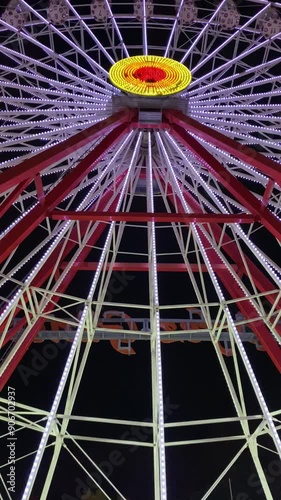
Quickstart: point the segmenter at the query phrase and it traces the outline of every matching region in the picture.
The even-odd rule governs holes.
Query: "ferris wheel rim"
[[[64,325],[68,320],[76,328],[70,353],[42,437],[23,497],[28,498],[41,460],[76,349],[79,344],[86,321],[88,340],[92,338],[91,327],[97,328],[101,306],[112,307],[117,302],[105,299],[105,282],[116,268],[117,254],[126,272],[132,259],[148,274],[149,304],[120,301],[120,307],[145,311],[153,328],[155,359],[153,394],[159,411],[154,420],[159,426],[159,454],[162,474],[156,487],[156,498],[166,499],[165,467],[164,416],[162,380],[161,339],[167,341],[161,329],[160,319],[168,309],[178,311],[195,305],[193,301],[178,303],[160,302],[157,276],[164,270],[180,272],[179,259],[183,259],[185,272],[193,288],[192,293],[198,300],[208,334],[217,336],[216,352],[223,365],[219,340],[225,324],[231,331],[278,452],[281,445],[271,414],[266,405],[239,335],[239,327],[262,321],[259,340],[263,346],[269,342],[268,352],[279,367],[276,344],[280,343],[278,326],[281,279],[280,263],[263,244],[264,227],[276,237],[280,222],[280,177],[275,176],[275,167],[280,156],[278,119],[281,109],[278,99],[280,88],[276,67],[281,58],[281,35],[269,21],[270,4],[262,0],[250,1],[238,11],[231,7],[231,18],[220,16],[233,1],[224,0],[217,5],[198,8],[193,0],[161,5],[151,1],[137,0],[126,12],[119,2],[103,1],[103,20],[96,20],[94,8],[67,0],[61,0],[63,18],[56,18],[58,1],[51,0],[52,9],[36,10],[33,2],[19,0],[20,10],[15,12],[22,25],[18,30],[7,13],[0,21],[0,35],[4,64],[0,65],[2,94],[0,113],[3,127],[0,181],[5,180],[2,209],[7,205],[12,215],[0,237],[7,244],[0,285],[10,287],[0,318],[13,328],[10,315],[19,306],[28,323],[19,342],[19,351],[34,330],[30,315],[34,315],[37,325],[39,310],[41,324],[62,314]],[[171,113],[161,105],[152,112],[144,105],[142,109],[135,96],[123,95],[108,79],[109,68],[116,62],[137,53],[167,56],[189,67],[194,78],[187,91],[175,96]],[[86,262],[84,269],[95,271],[87,296],[67,292],[72,271],[83,270],[81,265],[88,249],[100,260]],[[120,245],[125,229],[144,233],[149,245],[144,252],[132,237],[127,247]],[[169,227],[179,251],[166,238],[163,250],[158,250],[158,240]],[[134,197],[146,206],[146,215],[130,213]],[[4,371],[18,359],[15,346],[4,360]],[[23,173],[18,186],[12,176],[32,164],[32,179]],[[33,249],[24,246],[34,227],[38,237]],[[169,217],[169,224],[164,224],[156,208],[159,204]],[[235,318],[234,307],[247,311],[247,319]],[[73,311],[77,304],[81,307],[81,316],[75,318]],[[125,113],[118,109],[131,100],[132,104]],[[48,474],[44,489],[46,495],[52,473]],[[82,218],[92,209],[96,214],[87,220]],[[70,257],[63,260],[65,246],[70,249]],[[68,300],[71,307],[58,305],[60,300]],[[235,288],[236,302],[230,294],[229,286]],[[240,157],[233,154],[233,144],[238,146]],[[209,226],[217,220],[223,221],[213,230]],[[44,212],[45,199],[51,200],[48,210]],[[261,155],[270,170],[263,170]],[[215,300],[208,288],[211,284],[215,292]],[[16,235],[16,225],[25,231]],[[256,66],[251,65],[253,56],[257,58]],[[229,282],[224,278],[223,271],[228,272]],[[141,108],[138,116],[133,107]],[[250,156],[257,153],[256,163]],[[132,29],[139,42],[132,38]],[[35,164],[42,157],[41,167]],[[180,127],[187,117],[186,127]],[[25,304],[31,302],[31,311]],[[63,151],[70,144],[71,150]]]

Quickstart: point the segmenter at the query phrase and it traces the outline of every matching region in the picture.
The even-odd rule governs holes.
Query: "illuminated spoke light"
[[[0,370],[1,382],[11,375],[26,352],[29,337],[45,317],[65,322],[78,302],[82,309],[71,317],[71,338],[68,331],[40,331],[35,343],[52,334],[55,341],[66,337],[72,342],[70,356],[63,363],[54,400],[48,411],[40,409],[46,417],[41,439],[23,499],[31,499],[34,480],[46,479],[40,498],[54,497],[53,475],[60,472],[62,447],[66,442],[67,427],[72,417],[76,394],[69,390],[63,412],[58,418],[63,421],[51,461],[45,451],[57,433],[56,420],[61,397],[69,377],[76,349],[83,335],[87,340],[86,350],[101,338],[97,326],[106,295],[106,286],[115,268],[143,264],[137,269],[146,274],[146,301],[141,304],[133,287],[129,294],[137,304],[122,304],[122,295],[112,302],[123,316],[126,307],[140,309],[141,325],[137,337],[151,342],[152,379],[149,394],[153,401],[153,422],[134,422],[154,430],[152,436],[139,445],[145,446],[151,474],[155,471],[154,500],[166,500],[166,455],[169,463],[171,446],[184,445],[184,433],[174,442],[170,442],[170,427],[180,424],[177,413],[169,420],[165,415],[162,379],[166,380],[162,358],[168,347],[161,348],[163,340],[202,338],[203,331],[192,331],[190,319],[186,322],[187,332],[164,329],[165,314],[178,318],[177,309],[187,306],[198,307],[208,328],[205,332],[216,345],[232,342],[233,351],[226,346],[227,364],[222,351],[219,360],[237,415],[233,416],[242,428],[233,438],[243,439],[252,456],[265,498],[273,498],[259,459],[256,439],[266,432],[273,437],[279,456],[281,451],[275,407],[269,412],[244,348],[244,342],[255,342],[258,350],[268,348],[251,329],[251,320],[268,329],[274,363],[281,369],[279,354],[281,315],[281,272],[277,245],[263,227],[263,218],[268,208],[277,224],[281,219],[281,187],[264,172],[239,160],[219,146],[211,145],[205,137],[190,133],[229,172],[247,186],[262,207],[253,223],[226,222],[246,210],[242,199],[238,201],[191,152],[172,135],[168,124],[161,122],[164,108],[174,109],[181,106],[190,117],[244,145],[248,144],[279,164],[281,156],[280,121],[281,3],[262,0],[235,1],[223,0],[204,2],[185,0],[157,3],[152,0],[135,0],[125,3],[109,0],[37,0],[6,0],[1,11],[1,152],[1,175],[28,157],[34,163],[36,153],[45,151],[68,137],[111,115],[119,105],[139,108],[140,112],[119,145],[112,144],[105,157],[58,202],[56,211],[101,211],[126,212],[137,207],[140,198],[147,223],[100,221],[53,220],[49,212],[24,247],[15,243],[10,254],[1,266],[1,295],[4,299],[0,313],[1,346],[19,325],[10,349],[4,350]],[[29,217],[47,193],[104,139],[100,138],[78,151],[74,147],[73,155],[45,169],[9,204],[22,185],[15,185],[2,194],[0,208],[6,213],[0,241]],[[198,206],[211,222],[222,216],[223,223],[159,223],[147,214],[159,211],[160,206],[172,220],[174,211],[190,213]],[[248,389],[239,376],[239,364],[234,357],[238,348],[264,415],[247,414]],[[113,330],[112,337],[124,354],[132,353],[131,341],[137,335],[122,327],[121,331]],[[181,275],[186,285],[182,292],[175,273],[163,291],[162,271],[169,269],[187,273]],[[236,292],[225,297],[220,269],[227,272]],[[79,264],[89,270],[87,288],[79,283]],[[241,316],[241,302],[249,304],[256,318]],[[83,363],[77,363],[78,377],[70,377],[78,391],[78,379],[85,375]],[[250,418],[263,419],[253,435],[247,425]],[[84,250],[101,255],[100,261],[83,260]],[[170,498],[174,499],[173,479],[168,469]],[[218,483],[217,478],[202,498],[207,498]],[[79,297],[69,295],[68,278]],[[71,451],[72,457],[87,475],[86,468]],[[187,476],[187,491],[178,495],[192,497]],[[94,240],[101,225],[107,232]],[[137,480],[130,498],[139,494]],[[225,330],[215,331],[215,321],[220,329],[225,320]],[[145,491],[145,498],[153,498],[153,491]],[[171,303],[165,302],[166,292],[171,293]],[[228,370],[232,354],[233,372]],[[91,316],[91,306],[95,306],[95,316]],[[110,424],[121,424],[116,417]],[[227,433],[218,440],[229,440]],[[132,445],[125,438],[121,445]],[[213,307],[221,311],[216,317]],[[165,241],[160,233],[169,235]],[[44,462],[38,471],[44,453]]]

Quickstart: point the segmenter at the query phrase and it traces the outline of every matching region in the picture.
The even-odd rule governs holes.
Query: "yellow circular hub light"
[[[183,64],[168,58],[153,56],[136,56],[121,60],[114,64],[111,68],[109,73],[110,79],[115,86],[126,92],[146,96],[164,96],[177,93],[182,91],[191,83],[191,73]]]

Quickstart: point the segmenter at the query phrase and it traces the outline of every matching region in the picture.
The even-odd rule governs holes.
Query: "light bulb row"
[[[9,87],[14,88],[20,91],[24,91],[29,93],[32,95],[36,95],[37,92],[41,92],[44,94],[49,94],[63,98],[64,97],[75,100],[75,102],[79,103],[79,99],[83,99],[84,102],[108,102],[108,99],[97,98],[94,94],[90,95],[84,95],[82,90],[79,94],[68,92],[63,92],[65,91],[41,87],[37,85],[33,86],[16,83],[8,81],[0,81],[0,85],[4,86],[5,88]],[[20,98],[25,101],[29,98]],[[77,87],[76,90],[77,92]],[[40,98],[41,100],[41,95]]]
[[[217,82],[213,82],[203,86],[203,85],[198,89],[188,92],[188,95],[192,95],[196,94],[203,95],[201,94],[207,90],[207,89],[212,88],[216,85],[220,85],[228,82],[232,82],[237,78],[241,78],[241,73],[236,73],[232,75],[221,79]],[[249,68],[248,69],[243,71],[243,74],[247,74],[253,72],[255,72],[259,69],[263,69],[267,66],[273,65],[278,63],[281,61],[281,57],[279,57],[275,59],[276,60],[266,62],[256,66]]]
[[[51,124],[57,124],[65,122],[71,122],[69,121],[77,122],[79,119],[85,121],[86,119],[89,124],[89,120],[94,116],[92,114],[85,114],[81,115],[76,113],[74,116],[68,117],[64,117],[50,118],[39,120],[27,120],[9,125],[3,124],[3,131],[5,131],[4,137],[7,137],[7,131],[20,128],[21,129],[23,128],[23,124],[28,129],[33,127],[33,126],[45,128],[44,125]],[[101,112],[106,111],[106,108],[92,108],[91,111],[97,111]],[[56,110],[57,115],[61,113],[61,110]],[[14,120],[5,120],[7,122]],[[29,137],[27,134],[27,138]],[[41,113],[44,114],[44,112]],[[88,112],[89,113],[89,109]]]
[[[236,90],[245,89],[249,87],[254,88],[252,87],[261,86],[272,82],[274,83],[279,81],[279,80],[278,76],[272,76],[274,77],[265,78],[262,80],[258,80],[251,82],[249,82],[235,86],[233,86],[230,88],[223,88],[206,94],[206,95],[202,96],[203,100],[206,96],[206,98],[212,97],[218,95],[223,96],[224,92],[228,93],[232,95]],[[198,99],[198,101],[201,101],[201,94],[199,97],[198,95],[195,97],[190,97],[191,100]],[[217,83],[221,84],[221,80]],[[244,95],[241,97],[245,97]]]
[[[6,147],[9,144],[13,145],[11,144],[17,143],[20,141],[28,141],[36,137],[37,137],[43,140],[49,140],[49,136],[51,136],[56,132],[60,132],[67,131],[75,129],[84,129],[86,125],[81,123],[82,124],[78,124],[67,126],[61,127],[58,129],[53,129],[48,132],[44,132],[37,133],[21,136],[16,139],[7,141],[4,143]],[[96,123],[100,121],[100,118],[96,118],[98,119],[92,119],[85,124],[89,125]],[[7,137],[7,138],[11,137],[4,134],[3,133],[3,137]]]
[[[195,227],[195,231],[197,235],[197,240],[212,279],[214,285],[220,299],[225,305],[224,307],[225,313],[227,317],[228,322],[231,326],[232,331],[242,359],[255,392],[257,398],[264,415],[267,422],[273,438],[275,445],[280,456],[281,456],[281,442],[277,432],[274,424],[273,419],[269,411],[251,365],[233,319],[229,310],[229,308],[225,303],[225,299],[219,283],[214,272],[211,264],[200,238],[197,230]]]
[[[36,80],[37,83],[39,80],[48,83],[54,87],[62,86],[64,88],[68,88],[75,91],[79,90],[84,93],[88,93],[91,97],[95,96],[97,100],[104,100],[101,95],[102,89],[98,88],[99,92],[85,88],[85,84],[93,85],[86,81],[78,78],[73,75],[70,75],[84,85],[82,86],[73,85],[67,82],[59,81],[46,77],[41,74],[34,74],[29,71],[25,71],[15,68],[11,68],[7,66],[0,64],[0,69],[4,72],[8,72],[12,71],[13,73],[23,77]],[[54,70],[54,68],[49,67],[49,70]],[[44,88],[45,92],[50,90]],[[69,79],[70,74],[68,74]],[[71,93],[68,94],[71,95]]]
[[[157,374],[158,396],[158,409],[159,415],[158,419],[159,431],[159,441],[160,479],[160,500],[167,500],[166,473],[165,442],[164,421],[163,385],[162,363],[161,348],[160,325],[159,303],[159,299],[157,273],[157,257],[156,244],[155,223],[153,220],[150,224],[151,246],[151,254],[152,274],[154,302],[153,306],[154,310],[153,313],[155,320],[155,326],[156,330],[155,334],[156,340],[156,352]],[[153,195],[154,191],[153,186],[152,163],[151,131],[148,134],[148,167],[149,185],[148,210],[152,213],[154,213],[154,199]]]
[[[235,231],[250,248],[254,256],[255,255],[266,270],[268,274],[272,277],[276,284],[281,288],[281,281],[279,278],[278,273],[280,271],[275,264],[270,263],[261,251],[257,248],[246,234],[241,228],[239,224],[235,223],[234,225]],[[218,205],[225,214],[229,213],[224,206],[216,196],[213,191],[207,183],[201,178],[202,184],[206,190],[210,194],[212,198],[216,197],[215,198]],[[174,140],[167,131],[165,133],[169,138],[174,145],[178,149],[179,153],[181,151],[178,147]],[[189,167],[193,168],[191,163]],[[203,139],[202,142],[206,142]],[[183,152],[183,156],[185,156]]]

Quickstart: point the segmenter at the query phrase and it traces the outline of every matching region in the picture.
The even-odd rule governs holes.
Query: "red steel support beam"
[[[85,158],[67,175],[46,195],[44,204],[35,206],[15,227],[11,229],[3,239],[1,244],[3,249],[0,256],[0,262],[3,262],[11,253],[38,225],[47,215],[51,211],[57,206],[59,202],[65,198],[94,167],[114,144],[119,141],[127,131],[127,124],[121,124],[107,135],[95,148],[89,155]]]
[[[57,267],[57,260],[60,258],[61,263],[75,247],[75,241],[78,241],[77,227],[74,226],[69,237],[69,240],[66,244],[62,252],[62,248],[65,242],[60,242],[48,259],[36,275],[30,286],[33,287],[40,288],[50,276],[55,266],[59,269],[64,269],[68,263],[64,262],[65,266],[59,265]],[[5,337],[3,344],[3,346],[17,334],[21,330],[27,325],[26,317],[22,317],[17,324],[10,328]],[[106,223],[99,223],[93,236],[90,238],[89,243],[94,245],[103,232],[106,228]],[[101,201],[98,206],[105,208],[113,193],[110,190],[104,194]],[[88,228],[88,224],[82,222],[80,226],[80,236],[83,237]],[[69,272],[73,277],[79,269],[74,265]],[[116,186],[120,184],[124,176],[124,173],[116,182]],[[20,308],[16,308],[14,315],[15,317],[21,310]],[[79,263],[83,264],[83,260],[81,260],[81,253],[79,259]],[[6,322],[0,326],[4,329]],[[27,302],[27,296],[24,301]],[[111,208],[114,208],[114,203]],[[64,292],[60,290],[62,294]]]
[[[132,109],[124,109],[106,119],[99,122],[60,143],[55,145],[48,149],[43,151],[0,174],[0,193],[3,193],[12,187],[29,178],[34,178],[40,172],[52,165],[59,162],[68,157],[74,152],[89,144],[101,136],[110,131],[115,127],[123,123],[128,123],[136,116],[136,111]]]
[[[229,270],[227,272],[217,267],[223,262],[214,249],[210,248],[210,244],[199,225],[197,229],[199,231],[201,240],[208,257],[214,270],[224,285],[230,295],[233,299],[237,299],[237,306],[245,317],[246,320],[251,320],[257,317],[257,312],[249,300],[239,301],[240,298],[245,298],[239,286]],[[251,323],[251,328],[258,338],[280,373],[281,373],[281,350],[279,346],[263,321],[258,319]],[[192,209],[197,208],[198,202],[194,200],[192,195],[185,190],[184,195]],[[174,197],[170,187],[168,190],[168,197],[174,205]],[[180,199],[177,196],[178,205],[183,209]],[[229,245],[224,245],[225,250]],[[221,231],[223,229],[218,226]]]
[[[267,175],[281,185],[281,168],[279,164],[268,158],[251,148],[243,145],[223,134],[207,126],[200,123],[194,119],[177,110],[163,110],[163,116],[167,119],[170,124],[176,124],[193,133],[237,158]]]
[[[204,223],[251,223],[257,221],[257,217],[250,214],[238,213],[240,214],[228,214],[196,213],[189,214],[183,213],[155,213],[133,212],[120,212],[116,213],[112,212],[101,212],[101,211],[93,213],[86,212],[64,211],[55,210],[51,214],[52,219],[57,220],[95,221],[95,220],[111,222],[112,221],[141,222],[148,222],[150,221],[166,223],[173,222],[180,222],[189,223],[193,222]]]
[[[215,272],[232,298],[237,300],[237,306],[247,320],[251,320],[251,329],[256,335],[267,353],[280,373],[281,373],[281,350],[278,344],[261,318],[254,320],[258,315],[254,307],[249,300],[240,301],[241,298],[245,297],[238,284],[230,272],[228,274],[223,273],[218,269]],[[221,260],[217,253],[209,246],[209,242],[200,228],[198,230],[205,249],[212,266],[220,263]]]
[[[173,125],[171,129],[171,134],[175,137],[196,156],[199,160],[230,193],[253,214],[259,217],[262,224],[281,242],[281,223],[267,208],[263,207],[254,195],[236,178],[207,151],[201,144],[182,128],[177,125]]]
[[[26,338],[15,354],[7,368],[0,378],[0,391],[4,387],[7,382],[14,371],[41,329],[44,323],[44,317],[39,317],[28,334]],[[88,242],[79,255],[79,261],[82,262],[86,259],[91,250],[92,246],[95,245],[98,239],[106,227],[106,223],[100,223],[97,229],[91,237]],[[45,264],[42,269],[38,274],[30,286],[38,286],[38,284],[44,282],[50,275],[52,271],[51,260],[54,262],[53,255]],[[73,266],[69,272],[68,272],[56,293],[64,293],[78,270]],[[3,344],[4,345],[21,329],[25,326],[22,319],[13,329],[13,335],[11,336],[9,331]],[[50,313],[55,307],[60,298],[58,295],[55,295],[44,311],[46,314]],[[104,209],[112,195],[112,191],[108,191],[99,202],[99,207]],[[61,256],[62,261],[75,245],[73,242],[68,242],[73,246],[66,251],[66,249]],[[118,200],[116,198],[111,204],[110,209],[113,210],[116,208]],[[116,181],[117,187],[122,181],[124,175],[121,175]],[[87,229],[85,226],[85,232]]]
[[[37,174],[35,177],[34,181],[37,192],[38,201],[42,204],[43,204],[45,198],[44,189],[41,176],[40,174]]]
[[[221,241],[224,250],[233,261],[235,262],[238,269],[238,273],[248,274],[248,268],[250,272],[255,285],[260,292],[267,293],[272,291],[273,284],[264,274],[252,261],[248,256],[243,253],[243,260],[240,251],[237,247],[236,243],[228,236],[218,224],[212,224],[212,234],[217,242]],[[185,189],[183,191],[183,196],[192,210],[196,211],[203,210],[195,199],[190,192]],[[276,298],[276,293],[273,293],[267,296],[267,300],[273,305]],[[172,203],[173,201],[172,190],[169,187],[168,192],[168,196]],[[280,308],[279,304],[275,305],[276,309]],[[209,233],[208,228],[206,229]],[[246,269],[245,262],[247,266]]]
[[[27,187],[32,180],[33,179],[26,179],[20,183],[13,190],[5,199],[1,204],[0,207],[0,219],[12,205],[18,198],[26,187]]]
[[[263,207],[266,207],[267,205],[273,190],[275,182],[271,179],[269,179],[267,183],[265,191],[262,199],[262,203]]]

